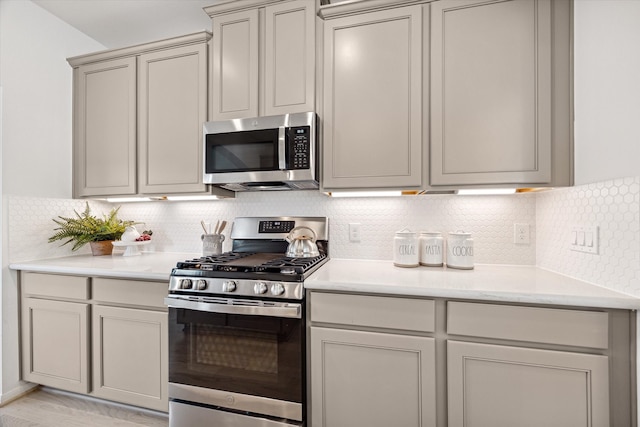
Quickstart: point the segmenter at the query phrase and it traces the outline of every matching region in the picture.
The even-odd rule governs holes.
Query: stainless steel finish
[[[261,282],[259,282],[254,285],[254,293],[260,295],[266,293],[268,289],[265,283]]]
[[[276,302],[266,301],[248,300],[230,299],[214,297],[206,297],[175,295],[169,295],[165,300],[165,304],[170,308],[180,308],[198,311],[217,313],[265,316],[289,318],[295,318],[300,319],[302,316],[302,306],[298,303]]]
[[[291,427],[300,426],[300,423],[293,424],[288,422],[271,420],[264,418],[234,413],[172,401],[169,401],[169,427],[200,427],[223,426],[246,427]]]
[[[282,284],[280,283],[273,283],[271,287],[271,293],[275,296],[279,296],[283,294],[285,290]]]
[[[220,390],[210,389],[175,383],[169,383],[168,390],[169,398],[199,403],[227,408],[239,411],[245,411],[293,420],[302,421],[302,405],[298,403],[236,393]],[[220,424],[213,422],[208,422],[207,426],[236,425],[234,424]],[[190,426],[195,426],[186,422],[179,427]]]
[[[299,258],[319,257],[319,251],[316,242],[317,238],[314,230],[306,226],[297,226],[291,230],[286,239],[289,244],[286,253],[286,257]],[[311,232],[311,236],[304,235],[296,237],[294,233],[301,230],[307,230]]]
[[[310,138],[309,169],[296,169],[284,170],[285,166],[284,154],[279,155],[278,163],[280,170],[268,171],[206,173],[205,164],[203,164],[203,183],[212,184],[233,191],[312,189],[319,188],[317,167],[318,145],[316,137],[317,133],[317,121],[315,112],[308,112],[253,118],[228,120],[203,123],[203,145],[206,152],[206,134],[237,132],[246,130],[279,129],[278,151],[284,152],[284,127],[310,126]],[[272,183],[275,185],[250,185],[253,183]]]
[[[229,294],[250,296],[248,295],[254,295],[254,287],[257,282],[264,283],[270,291],[276,283],[283,288],[283,292],[278,294],[267,291],[261,297],[265,299],[275,298],[293,300],[302,300],[304,296],[304,287],[302,283],[298,282],[289,282],[243,279],[210,278],[198,279],[206,281],[206,288],[201,290],[190,288],[184,288],[180,287],[182,279],[176,276],[170,276],[169,292],[179,291],[187,295]],[[281,289],[277,286],[276,289]]]
[[[192,287],[192,283],[190,279],[180,279],[180,284],[179,288],[182,289],[189,289]]]
[[[207,284],[206,280],[202,279],[199,279],[196,283],[195,289],[200,291],[203,290],[205,290],[207,286]]]
[[[317,240],[328,240],[329,235],[328,218],[324,217],[240,217],[235,219],[232,225],[231,235],[231,239],[278,239],[285,240],[289,233],[272,233],[264,234],[258,233],[258,221],[295,221],[295,226],[304,226],[312,229],[316,234]]]
[[[286,170],[286,154],[285,156],[286,150],[285,137],[286,133],[285,131],[285,127],[278,127],[278,138],[279,168],[281,170]]]
[[[221,287],[222,292],[226,293],[233,292],[236,290],[236,282],[234,281],[228,280],[230,281],[224,281],[222,284],[222,289]]]

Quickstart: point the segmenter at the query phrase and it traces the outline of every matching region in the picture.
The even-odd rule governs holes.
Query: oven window
[[[263,316],[236,315],[205,312],[183,309],[169,308],[170,382],[302,403],[304,382],[304,356],[303,321],[299,319],[288,319]]]
[[[278,170],[278,129],[235,132],[220,134],[210,134],[206,136],[206,147],[205,151],[206,161],[206,173],[240,172]]]
[[[276,335],[267,333],[247,331],[231,330],[221,327],[205,325],[193,325],[197,330],[193,335],[192,345],[193,361],[203,369],[216,370],[225,370],[229,369],[240,370],[252,373],[278,374],[278,343]]]

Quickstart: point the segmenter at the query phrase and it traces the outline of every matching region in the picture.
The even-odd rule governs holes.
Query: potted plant
[[[72,251],[76,251],[87,243],[90,243],[93,255],[111,255],[113,248],[112,241],[120,239],[126,228],[136,223],[133,221],[126,221],[118,219],[117,215],[119,208],[113,208],[108,215],[103,215],[101,219],[91,214],[90,206],[87,201],[84,212],[80,213],[74,210],[76,216],[71,218],[59,216],[52,220],[59,226],[54,229],[55,234],[48,239],[49,243],[60,240],[66,240],[61,246],[73,242]]]

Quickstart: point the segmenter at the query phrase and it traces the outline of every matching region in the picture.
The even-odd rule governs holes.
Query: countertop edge
[[[102,277],[128,279],[150,280],[157,281],[169,281],[170,277],[170,271],[166,273],[138,272],[124,271],[105,269],[74,267],[38,266],[37,265],[16,263],[8,265],[10,269],[28,272],[59,274],[74,275],[96,277]]]
[[[310,291],[356,293],[372,295],[403,297],[420,297],[465,300],[474,300],[486,302],[500,302],[574,307],[633,310],[640,310],[640,299],[628,298],[600,298],[584,296],[569,296],[546,294],[507,293],[506,292],[441,289],[419,289],[412,287],[393,286],[382,289],[377,285],[356,285],[333,282],[327,283],[316,281],[312,284],[305,284],[305,289]]]

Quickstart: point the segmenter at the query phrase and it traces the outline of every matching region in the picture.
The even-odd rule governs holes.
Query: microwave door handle
[[[273,306],[237,305],[233,304],[217,303],[188,300],[172,297],[166,297],[165,304],[170,308],[180,308],[198,311],[227,314],[253,315],[301,319],[301,304],[289,303]]]
[[[285,150],[286,146],[285,142],[286,134],[286,127],[280,126],[278,129],[278,145],[279,167],[280,170],[286,170],[287,166],[286,161],[286,155]]]

